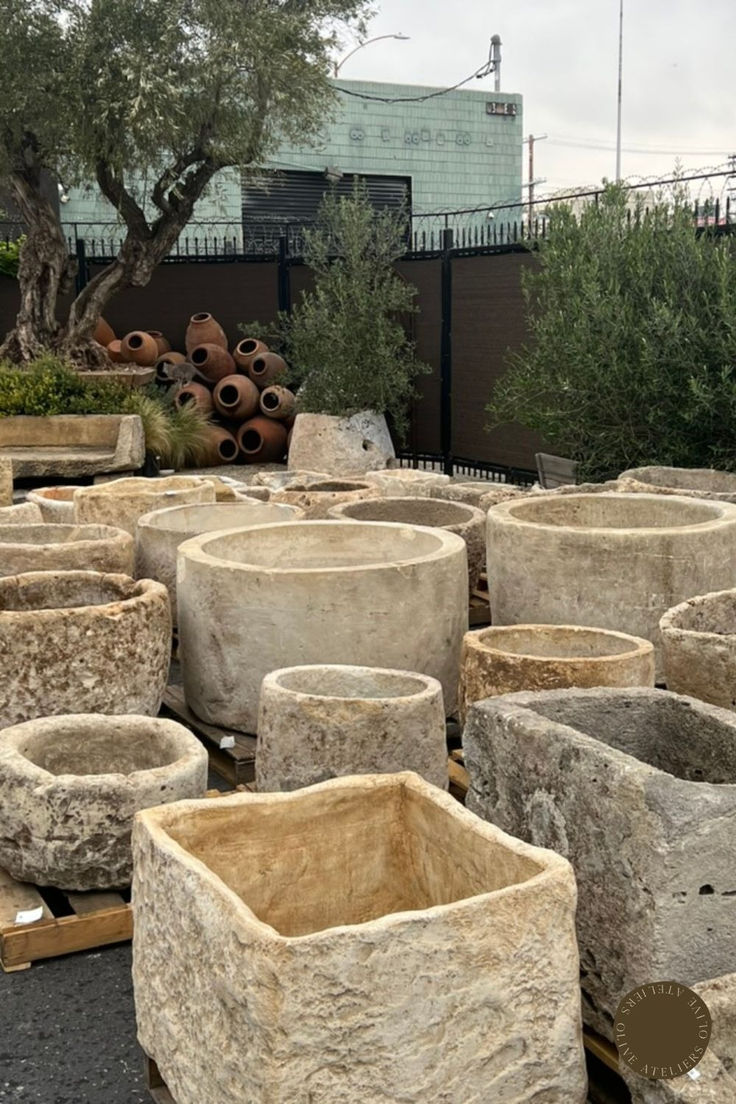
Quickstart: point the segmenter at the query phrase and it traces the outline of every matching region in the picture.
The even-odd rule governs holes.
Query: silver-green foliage
[[[623,187],[612,185],[577,217],[566,205],[551,209],[548,239],[540,247],[539,263],[527,273],[524,283],[530,341],[510,359],[510,367],[494,389],[488,409],[494,424],[516,422],[538,431],[549,446],[581,461],[587,478],[613,476],[626,467],[653,464],[736,468],[736,240],[731,235],[697,231],[691,203],[680,188],[648,205],[632,199]]]

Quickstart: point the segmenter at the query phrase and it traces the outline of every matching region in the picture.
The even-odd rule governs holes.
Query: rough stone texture
[[[282,667],[318,663],[341,663],[415,670],[440,680],[448,715],[455,709],[462,637],[468,626],[466,549],[462,539],[445,531],[384,523],[300,522],[196,537],[180,545],[177,583],[180,650],[184,687],[189,706],[204,720],[249,732],[256,730],[258,700],[263,676]]]
[[[158,580],[166,586],[170,596],[173,620],[176,625],[176,580],[178,547],[184,541],[202,533],[301,519],[305,515],[297,507],[264,503],[254,500],[226,502],[211,504],[177,506],[152,512],[139,518],[136,539],[136,577]]]
[[[497,496],[485,509],[490,505],[516,496],[521,493],[520,489],[510,485],[502,487],[492,483],[488,480],[477,480],[479,481],[456,482],[452,481],[446,484],[438,485],[432,489],[432,497],[449,501],[465,503],[472,506],[483,509],[482,501],[487,495]]]
[[[611,1038],[614,1013],[623,994],[646,980],[675,979],[687,985],[716,976],[731,968],[736,958],[736,873],[733,857],[736,816],[736,717],[724,710],[657,689],[592,689],[513,694],[477,703],[470,709],[464,736],[465,757],[471,781],[467,807],[512,834],[540,846],[550,846],[573,862],[579,891],[577,922],[581,959],[584,1019],[598,1032]]]
[[[736,585],[736,505],[657,495],[604,493],[560,496],[534,496],[493,506],[488,514],[487,565],[493,624],[540,623],[585,625],[622,631],[648,639],[654,644],[658,678],[662,671],[659,619],[668,608],[693,595]]]
[[[320,472],[305,470],[281,470],[279,471],[263,471],[256,474],[253,479],[252,488],[260,486],[267,488],[272,492],[290,488],[295,485],[300,486],[315,482],[330,481],[330,474],[326,472]]]
[[[518,499],[528,494],[528,492],[515,487],[507,486],[500,486],[488,491],[479,499],[479,508],[486,512],[493,506],[511,499]]]
[[[524,690],[531,691],[569,688],[654,686],[654,649],[650,641],[620,633],[577,626],[516,625],[488,627],[466,633],[463,643],[459,695],[459,718],[464,722],[469,706],[486,698]]]
[[[699,1077],[695,1082],[686,1076],[671,1080],[651,1080],[635,1075],[623,1066],[624,1078],[632,1093],[632,1104],[734,1104],[736,1100],[736,974],[730,974],[695,985],[694,989],[707,1005],[712,1017],[712,1032],[708,1050],[697,1067]]]
[[[27,500],[37,505],[42,515],[42,520],[48,524],[74,524],[74,494],[78,487],[74,485],[62,485],[50,487],[35,488],[27,493]]]
[[[50,475],[70,478],[119,471],[134,471],[142,466],[145,456],[145,438],[141,418],[137,415],[94,415],[17,416],[0,418],[0,457],[12,460],[15,478],[42,477]]]
[[[621,491],[625,490],[620,485],[618,480],[611,480],[601,483],[565,484],[550,488],[545,488],[536,484],[528,490],[530,494],[537,495],[546,495],[592,494]]]
[[[0,728],[36,718],[73,712],[157,714],[166,684],[170,660],[171,620],[168,593],[162,584],[149,580],[135,581],[125,575],[75,571],[49,572],[26,573],[0,580]]]
[[[365,478],[370,485],[377,487],[382,495],[386,497],[433,497],[435,488],[449,484],[450,476],[441,473],[409,468],[392,468],[384,471],[367,472]]]
[[[700,699],[732,710],[736,709],[736,590],[727,590],[694,597],[668,610],[660,621],[665,678],[668,689]]]
[[[22,502],[17,504],[0,507],[0,526],[23,524],[39,524],[43,523],[43,518],[39,508],[34,502]]]
[[[256,486],[248,486],[247,489],[237,493],[236,497],[236,501],[255,501],[266,502],[270,501],[272,492],[266,487]]]
[[[736,503],[736,473],[707,469],[650,466],[625,470],[618,476],[618,483],[622,491],[665,494],[687,496]]]
[[[133,971],[139,1040],[154,1058],[178,1104],[381,1104],[421,1101],[433,1104],[582,1104],[587,1091],[581,1045],[577,950],[574,935],[575,884],[568,863],[552,853],[530,848],[472,816],[450,797],[409,773],[334,780],[289,794],[252,794],[159,808],[138,814],[133,832],[135,925]]]
[[[386,467],[396,456],[384,415],[366,411],[344,418],[322,414],[298,413],[293,426],[288,456],[288,468],[324,472],[334,475],[356,474]]]
[[[134,541],[128,532],[107,525],[91,524],[69,525],[61,524],[25,523],[15,522],[3,525],[0,534],[0,577],[35,571],[63,571],[80,570],[132,574],[134,559]]]
[[[293,790],[342,775],[384,773],[412,770],[440,788],[447,788],[448,774],[444,703],[441,684],[435,679],[409,671],[342,665],[312,665],[276,670],[265,677],[261,686],[256,764],[256,779],[258,792]]]
[[[12,505],[13,501],[13,465],[11,460],[0,457],[0,508]]]
[[[172,506],[199,503],[214,503],[216,499],[214,484],[203,477],[187,476],[171,476],[153,479],[138,477],[117,480],[78,489],[74,496],[75,519],[79,522],[93,521],[116,526],[135,536],[138,519],[146,513]]]
[[[215,491],[215,502],[220,503],[235,502],[239,501],[241,493],[251,493],[248,485],[227,477],[212,475],[204,475],[199,477],[212,483]]]
[[[327,480],[319,482],[306,482],[293,485],[271,493],[270,502],[286,504],[300,508],[308,520],[326,519],[332,506],[344,503],[354,503],[365,499],[378,498],[380,494],[378,489],[360,481],[336,480]]]
[[[464,503],[424,497],[410,497],[398,498],[391,497],[338,505],[328,510],[328,516],[340,520],[373,521],[383,521],[442,528],[461,536],[466,544],[468,559],[469,591],[473,591],[477,585],[485,563],[485,539],[486,517],[482,510]]]
[[[0,865],[18,880],[70,890],[102,889],[129,886],[132,872],[130,838],[134,814],[141,809],[186,798],[203,797],[207,784],[208,756],[202,744],[183,726],[172,721],[136,716],[109,717],[85,714],[42,718],[6,728],[0,734]]]

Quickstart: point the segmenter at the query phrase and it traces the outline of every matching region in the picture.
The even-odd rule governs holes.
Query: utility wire
[[[483,77],[492,72],[492,63],[487,62],[468,77],[449,87],[436,90],[420,96],[406,97],[385,97],[364,93],[338,86],[335,86],[337,91],[356,98],[388,104],[397,103],[423,102],[449,93],[454,91],[475,79]]]

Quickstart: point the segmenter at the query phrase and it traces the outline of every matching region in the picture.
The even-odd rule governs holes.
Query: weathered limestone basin
[[[527,1104],[534,1098],[582,1104],[587,1087],[581,1048],[577,950],[574,937],[575,885],[569,865],[560,856],[522,844],[473,816],[450,797],[411,773],[338,779],[287,794],[251,794],[161,807],[139,813],[134,828],[134,916],[133,973],[139,1041],[158,1065],[177,1104],[231,1104],[245,1085],[248,1104],[361,1104],[395,1101],[500,1101]]]
[[[74,496],[75,519],[79,522],[91,521],[119,526],[135,536],[137,522],[140,517],[154,510],[173,506],[198,503],[212,503],[216,502],[214,485],[209,480],[194,476],[171,476],[164,478],[150,478],[136,477],[111,481],[78,489]]]
[[[0,526],[22,524],[42,524],[43,520],[41,512],[37,505],[31,502],[22,502],[17,504],[0,507]]]
[[[411,769],[439,788],[447,788],[448,772],[444,706],[441,685],[436,679],[413,672],[371,667],[326,664],[287,668],[268,673],[261,686],[256,763],[256,781],[259,792],[293,790],[342,775],[390,773]]]
[[[407,468],[391,468],[382,470],[366,472],[364,479],[370,484],[378,488],[382,495],[392,497],[432,497],[435,488],[450,484],[450,477],[443,473]]]
[[[0,457],[0,507],[11,506],[13,501],[13,465],[10,459]]]
[[[328,471],[296,470],[282,469],[261,471],[254,475],[251,486],[261,486],[273,491],[277,491],[290,488],[294,485],[305,485],[309,483],[330,481],[333,477]]]
[[[35,571],[61,571],[80,570],[132,574],[134,558],[134,543],[132,537],[122,529],[100,524],[47,524],[32,522],[3,525],[0,534],[0,577]]]
[[[660,621],[665,678],[668,689],[697,698],[728,709],[736,709],[736,590],[731,589],[693,597],[667,611]]]
[[[35,718],[73,712],[113,714],[118,713],[157,714],[166,683],[170,658],[171,619],[168,594],[164,585],[151,580],[134,581],[126,575],[76,571],[62,572],[31,572],[0,580],[0,728]]]
[[[478,508],[482,508],[481,502],[484,497],[490,494],[494,494],[498,496],[494,501],[501,501],[518,496],[519,491],[517,487],[494,484],[488,480],[478,480],[463,482],[450,482],[436,486],[432,491],[432,497],[455,502],[461,502]]]
[[[584,627],[540,624],[487,627],[466,633],[463,643],[459,695],[459,716],[464,723],[468,708],[476,701],[523,690],[532,691],[582,687],[607,686],[611,687],[654,686],[654,648],[650,641],[613,631]]]
[[[658,620],[667,609],[690,596],[736,585],[736,505],[675,496],[604,493],[596,494],[530,497],[493,506],[488,514],[487,543],[491,613],[494,624],[536,623],[588,625],[630,633],[653,641],[658,677],[662,669]]]
[[[700,1076],[696,1081],[684,1075],[671,1080],[652,1080],[634,1074],[622,1063],[622,1072],[632,1095],[632,1104],[729,1104],[736,1099],[736,973],[697,984],[692,987],[708,1008],[712,1019],[712,1033],[706,1052],[696,1069]]]
[[[328,517],[330,509],[337,504],[352,503],[365,499],[378,498],[380,492],[363,481],[336,479],[328,479],[323,481],[307,482],[300,484],[294,483],[272,493],[269,501],[299,507],[309,520],[323,519]]]
[[[339,520],[382,521],[436,527],[455,533],[462,537],[466,544],[468,559],[469,590],[473,590],[477,585],[485,560],[485,534],[486,516],[483,511],[467,504],[426,497],[411,497],[401,498],[391,497],[338,505],[328,510],[328,516]]]
[[[202,720],[254,733],[261,683],[265,675],[284,666],[337,663],[413,670],[440,679],[448,713],[455,709],[461,643],[468,621],[466,550],[461,537],[440,530],[384,523],[320,522],[303,521],[198,536],[180,545],[177,583],[180,654],[187,703]]]
[[[27,500],[39,506],[43,522],[53,524],[74,524],[74,493],[80,487],[76,485],[61,485],[39,488],[35,488],[27,493]]]
[[[736,962],[736,867],[733,856],[736,815],[736,717],[725,710],[662,690],[636,688],[569,690],[513,694],[477,703],[470,709],[464,735],[465,756],[471,781],[467,807],[510,833],[535,844],[553,848],[573,862],[579,891],[577,922],[581,959],[584,1018],[593,1029],[611,1038],[614,1014],[621,996],[647,979],[676,979],[687,985],[720,975]]]
[[[384,414],[371,411],[361,411],[348,417],[303,412],[297,413],[290,439],[288,460],[290,469],[324,470],[335,476],[360,473],[373,469],[386,467],[396,456]]]
[[[85,714],[41,718],[3,729],[0,735],[0,866],[19,880],[71,890],[101,889],[128,886],[133,871],[130,838],[135,813],[143,808],[204,795],[207,782],[208,756],[202,744],[183,726],[172,721],[139,716],[105,716]]]
[[[225,502],[210,504],[175,506],[143,515],[138,522],[136,541],[136,577],[156,579],[167,587],[172,605],[172,616],[176,624],[176,591],[177,549],[183,541],[202,533],[300,519],[304,513],[296,507],[254,501]]]
[[[736,502],[736,473],[709,469],[650,466],[625,470],[617,479],[623,491],[682,495],[730,502]]]

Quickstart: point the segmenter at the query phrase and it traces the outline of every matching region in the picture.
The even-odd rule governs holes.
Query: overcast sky
[[[370,26],[369,36],[401,32],[410,36],[410,41],[383,41],[364,47],[339,71],[343,78],[387,80],[448,86],[471,74],[487,59],[490,36],[498,32],[502,40],[502,90],[524,95],[524,134],[549,135],[535,146],[535,178],[547,178],[538,188],[538,194],[599,182],[603,176],[615,177],[616,108],[619,0],[510,0],[496,4],[483,0],[378,0],[379,13]],[[642,178],[669,175],[678,157],[690,169],[723,164],[736,150],[736,0],[624,0],[622,176]],[[470,82],[467,88],[493,89],[493,76]]]

